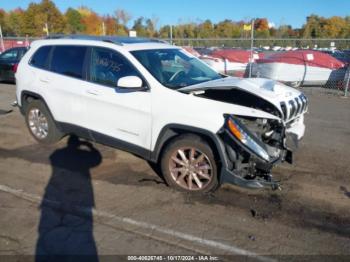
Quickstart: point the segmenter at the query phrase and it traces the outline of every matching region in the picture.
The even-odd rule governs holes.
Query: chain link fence
[[[253,40],[253,52],[249,59],[245,63],[244,72],[242,72],[242,65],[237,66],[237,62],[225,57],[211,56],[214,50],[245,50],[250,52],[251,48],[251,39],[244,38],[234,39],[219,39],[215,38],[205,39],[186,38],[184,39],[174,38],[176,39],[164,39],[164,40],[180,46],[191,47],[200,53],[200,58],[215,68],[219,72],[234,76],[255,77],[263,77],[283,82],[293,87],[306,88],[310,86],[315,86],[325,88],[348,96],[349,82],[350,44],[350,39],[297,39],[273,38],[268,39],[257,38]],[[254,62],[250,63],[252,59]]]
[[[253,51],[245,61],[233,61],[232,56],[229,58],[222,55],[212,57],[213,50],[240,50],[251,53],[251,39],[245,38],[210,38],[206,39],[186,38],[175,38],[173,39],[160,39],[176,45],[188,47],[197,52],[197,56],[220,72],[230,75],[241,77],[261,77],[268,78],[283,82],[291,86],[306,88],[309,86],[317,86],[337,91],[347,96],[349,92],[349,81],[350,75],[349,70],[350,58],[350,39],[317,39],[255,38],[253,41]],[[5,50],[11,48],[21,46],[28,46],[29,43],[39,38],[13,37],[6,37],[3,40]],[[287,53],[291,54],[297,50],[304,50],[303,57],[292,57],[278,58],[279,54]],[[275,61],[268,58],[277,56]],[[312,52],[315,50],[319,51],[315,53]],[[324,55],[319,55],[320,52]]]
[[[321,38],[315,39],[293,38],[254,38],[254,48],[262,48],[266,47],[270,50],[275,49],[286,49],[290,48],[307,49],[325,49],[327,48],[332,49],[345,50],[350,49],[350,39],[331,39]],[[167,39],[162,39],[168,42],[172,42],[174,44],[182,46],[205,47],[217,47],[236,48],[240,48],[247,49],[251,47],[251,38],[208,38],[204,39],[190,38],[175,38],[171,39],[169,38]]]

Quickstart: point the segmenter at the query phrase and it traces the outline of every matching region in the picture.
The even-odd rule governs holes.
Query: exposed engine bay
[[[274,165],[284,161],[292,163],[292,151],[296,146],[290,147],[290,141],[297,145],[298,141],[304,134],[305,129],[304,120],[304,114],[307,110],[307,98],[300,92],[294,89],[287,87],[280,83],[264,79],[248,79],[226,78],[207,83],[181,89],[180,91],[188,93],[201,98],[208,99],[253,109],[257,111],[241,113],[240,109],[236,109],[224,115],[225,121],[223,127],[218,133],[224,144],[228,161],[228,168],[227,172],[233,177],[233,183],[248,187],[255,188],[270,186],[274,189],[279,188],[279,183],[272,178],[271,171]],[[256,112],[262,111],[269,114],[265,117],[261,117]]]
[[[285,129],[282,123],[276,120],[271,120],[247,117],[227,116],[225,126],[220,135],[224,142],[229,161],[229,169],[236,175],[245,180],[256,180],[266,184],[270,184],[273,189],[275,189],[279,187],[278,183],[272,179],[271,171],[274,165],[278,163],[286,160],[291,163],[291,157],[288,157],[291,152],[284,146],[285,133]],[[241,132],[245,133],[246,138],[242,138],[237,131],[238,127],[236,128],[231,124],[233,121],[241,127]],[[243,140],[251,140],[254,142],[248,143]]]
[[[219,89],[210,89],[200,92],[202,93],[198,92],[197,96],[214,100],[229,103],[248,107],[261,110],[272,114],[278,117],[281,117],[281,113],[279,111],[274,105],[258,96],[239,89],[227,89],[223,90]]]

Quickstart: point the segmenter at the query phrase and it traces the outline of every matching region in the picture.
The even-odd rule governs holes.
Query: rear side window
[[[51,48],[51,46],[42,46],[44,47],[40,47],[35,53],[31,59],[30,64],[34,66],[42,69],[46,69],[47,68],[49,55]]]
[[[51,62],[51,71],[68,76],[77,78],[82,79],[83,77],[83,69],[85,54],[88,47],[78,46],[56,46],[53,51]]]

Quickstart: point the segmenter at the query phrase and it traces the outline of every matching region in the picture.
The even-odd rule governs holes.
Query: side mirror
[[[120,88],[133,89],[139,89],[143,87],[143,82],[141,78],[137,76],[128,76],[120,78],[117,82],[117,86]]]

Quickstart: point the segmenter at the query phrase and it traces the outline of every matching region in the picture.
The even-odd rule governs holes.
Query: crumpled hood
[[[255,95],[260,97],[274,105],[280,109],[280,102],[288,99],[294,97],[299,96],[301,92],[276,81],[262,78],[245,78],[227,77],[221,79],[215,80],[194,85],[178,89],[178,91],[186,92],[190,93],[198,91],[204,91],[210,89],[220,90],[235,89],[239,89]]]

